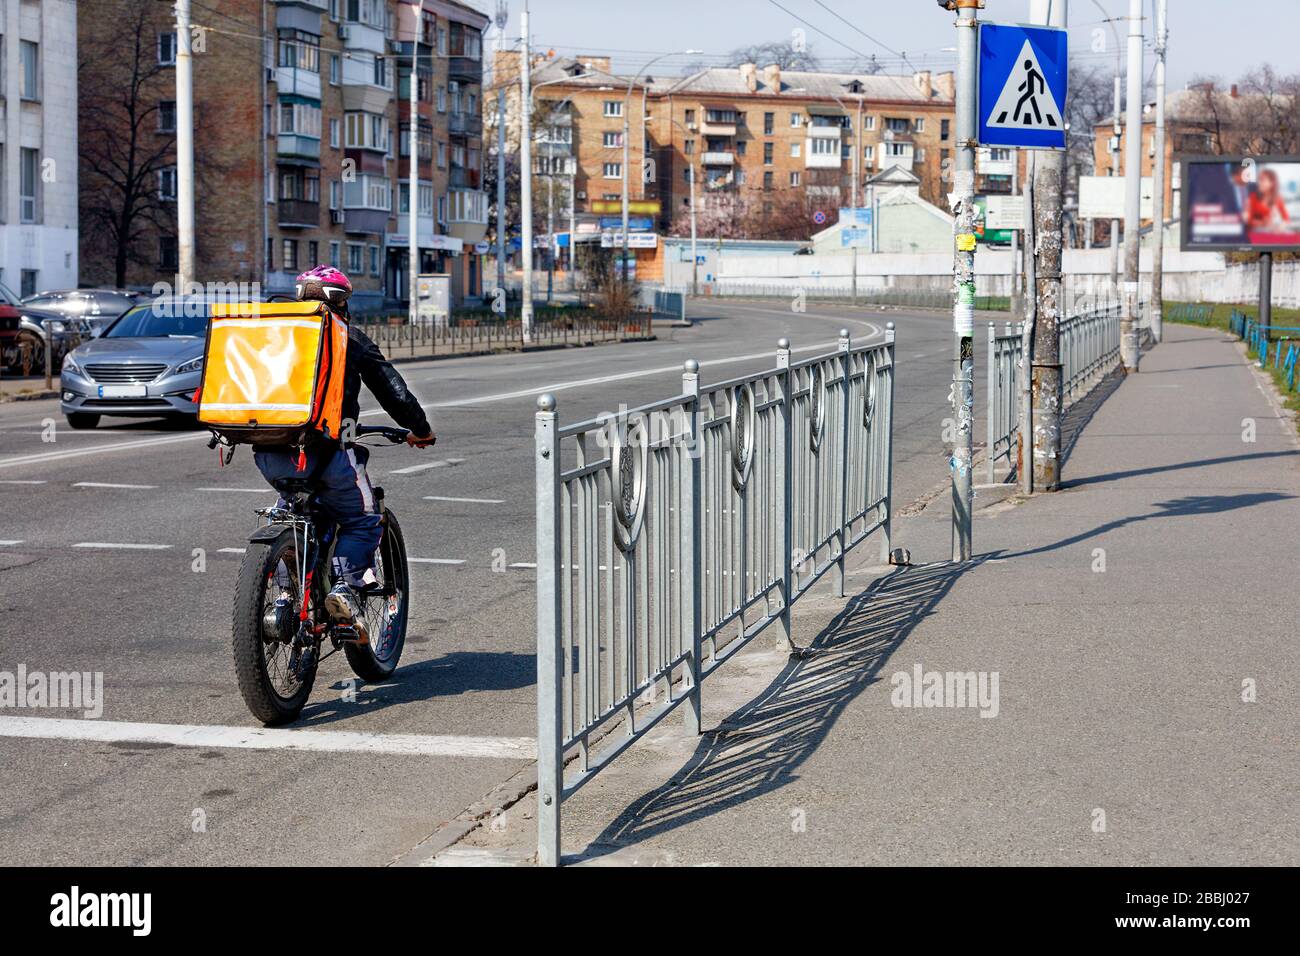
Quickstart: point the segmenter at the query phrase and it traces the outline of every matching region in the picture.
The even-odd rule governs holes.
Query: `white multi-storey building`
[[[42,290],[76,287],[78,276],[78,210],[76,0],[0,0],[0,199],[0,280],[21,296]]]

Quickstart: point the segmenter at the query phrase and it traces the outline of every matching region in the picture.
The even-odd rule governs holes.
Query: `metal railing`
[[[994,322],[988,325],[987,452],[988,482],[994,482],[996,463],[1005,458],[1009,470],[1016,459],[1019,436],[1020,396],[1023,350],[1023,323],[1007,324],[1001,334],[997,334]],[[1059,325],[1063,409],[1082,398],[1119,363],[1121,308],[1118,303],[1112,303],[1063,319]]]
[[[843,331],[836,351],[794,363],[787,340],[779,342],[775,368],[703,387],[695,361],[686,362],[681,395],[570,425],[561,425],[554,396],[541,396],[536,414],[538,645],[538,860],[543,866],[560,863],[560,804],[680,704],[685,704],[687,732],[700,733],[700,682],[775,621],[790,639],[792,604],[829,570],[842,596],[847,552],[879,530],[882,561],[888,560],[890,544],[895,333],[889,322],[883,345],[854,346]]]
[[[440,326],[431,322],[370,322],[361,327],[389,359],[431,357],[436,355],[467,354],[522,349],[524,345],[520,321],[516,320]],[[597,344],[650,338],[652,334],[649,312],[638,312],[624,321],[604,319],[559,319],[535,322],[529,347]]]
[[[712,282],[712,295],[718,297],[790,299],[799,294],[807,300],[835,301],[852,299],[854,292],[851,278],[790,277],[774,282],[721,277]],[[871,285],[867,277],[860,275],[856,294],[859,301],[864,304],[935,309],[952,309],[952,294],[950,290],[926,289],[908,289]],[[979,295],[975,303],[977,310],[1007,311],[1011,305],[1008,296]]]

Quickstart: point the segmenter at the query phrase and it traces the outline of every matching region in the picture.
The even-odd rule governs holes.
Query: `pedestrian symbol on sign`
[[[1031,45],[1026,39],[1019,60],[1020,68],[1012,71],[998,98],[988,122],[989,127],[1006,127],[1059,129],[1063,125],[1059,109],[1046,82]]]

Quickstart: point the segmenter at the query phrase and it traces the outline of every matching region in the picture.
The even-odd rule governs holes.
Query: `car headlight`
[[[63,372],[71,373],[85,378],[85,374],[75,359],[70,354],[64,356],[61,367]]]
[[[57,334],[63,334],[66,330],[66,325],[64,322],[56,320],[49,320],[44,323],[45,328],[52,333]]]
[[[199,371],[203,368],[203,356],[199,357],[185,362],[176,367],[175,373],[180,374]]]

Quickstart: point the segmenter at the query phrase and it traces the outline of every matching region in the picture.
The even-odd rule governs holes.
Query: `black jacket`
[[[408,429],[418,436],[428,435],[432,428],[418,400],[410,391],[405,381],[370,338],[355,325],[349,324],[349,337],[346,356],[342,410],[343,421],[359,421],[359,395],[362,382],[370,390],[390,417],[401,427]]]

